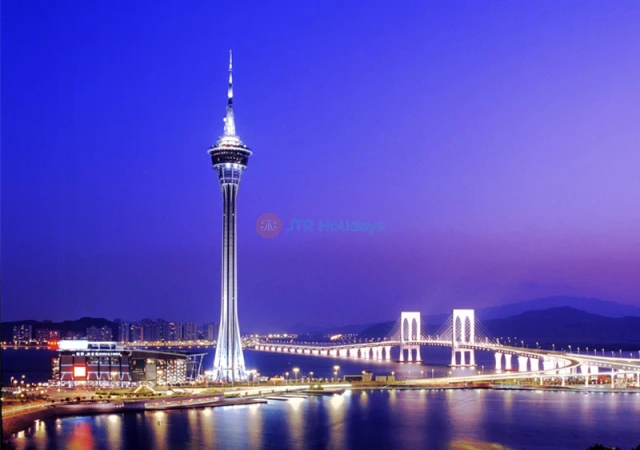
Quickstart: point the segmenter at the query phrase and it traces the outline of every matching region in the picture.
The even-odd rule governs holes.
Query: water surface
[[[302,399],[258,405],[159,412],[133,413],[58,419],[40,422],[29,431],[20,433],[10,444],[10,448],[119,449],[131,450],[144,448],[165,449],[211,448],[216,449],[301,449],[313,448],[422,449],[476,448],[551,449],[584,449],[597,442],[616,445],[625,450],[640,444],[640,394],[589,394],[566,392],[537,392],[474,390],[369,390],[365,391],[348,391],[343,395]]]

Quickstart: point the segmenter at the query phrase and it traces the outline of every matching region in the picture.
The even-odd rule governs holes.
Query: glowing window
[[[81,378],[86,377],[86,367],[84,366],[74,366],[74,377]]]

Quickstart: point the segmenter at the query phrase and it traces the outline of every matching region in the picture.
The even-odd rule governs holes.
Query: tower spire
[[[233,110],[233,92],[232,69],[232,51],[230,48],[229,53],[229,75],[228,96],[228,100],[226,110],[226,115],[224,119],[225,124],[224,129],[224,136],[236,136],[235,124]]]

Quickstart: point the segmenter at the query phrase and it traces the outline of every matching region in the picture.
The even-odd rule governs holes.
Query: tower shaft
[[[221,178],[221,188],[223,200],[223,224],[222,257],[221,302],[221,311],[219,332],[214,363],[214,377],[219,380],[232,381],[242,380],[246,378],[246,372],[240,334],[237,307],[237,276],[236,203],[239,183],[223,183]]]

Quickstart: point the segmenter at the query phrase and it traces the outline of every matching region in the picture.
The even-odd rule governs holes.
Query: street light
[[[298,367],[294,367],[293,370],[295,376],[296,384],[297,382],[297,376],[300,369]]]
[[[310,371],[309,374],[309,379],[310,383],[312,381],[314,372],[312,371]]]
[[[336,365],[334,367],[333,365],[334,373],[334,377],[335,381],[337,381],[338,375],[339,369],[340,371],[340,366]]]
[[[289,372],[285,372],[286,380],[286,384],[288,384],[288,382]]]

